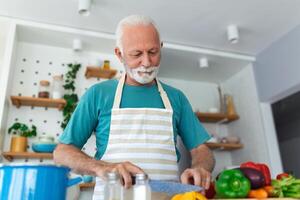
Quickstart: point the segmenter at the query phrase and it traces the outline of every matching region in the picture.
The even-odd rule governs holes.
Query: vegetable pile
[[[275,198],[281,198],[285,197],[294,198],[300,198],[300,180],[290,174],[284,173],[277,175],[276,179],[272,180],[271,175],[269,168],[266,164],[250,162],[246,162],[241,164],[239,168],[227,170],[222,171],[217,177],[215,182],[211,188],[206,192],[206,198],[251,198],[262,199],[270,197]]]

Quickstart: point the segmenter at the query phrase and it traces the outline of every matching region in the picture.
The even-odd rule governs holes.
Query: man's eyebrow
[[[132,50],[128,52],[131,54],[132,53],[140,53],[142,51],[138,50]]]

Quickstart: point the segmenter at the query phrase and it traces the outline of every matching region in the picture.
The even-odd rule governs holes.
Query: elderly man
[[[132,184],[131,176],[138,173],[147,173],[151,179],[166,180],[171,180],[198,185],[208,188],[211,180],[211,173],[215,163],[213,155],[205,143],[210,137],[195,116],[187,99],[181,91],[158,81],[157,76],[160,64],[162,43],[157,29],[153,21],[145,16],[133,15],[125,18],[119,22],[116,33],[117,39],[115,53],[118,58],[125,68],[125,72],[120,80],[109,80],[92,86],[81,99],[72,117],[60,139],[60,143],[54,153],[55,162],[67,166],[80,173],[93,175],[98,177],[95,185],[94,199],[100,198],[102,189],[101,181],[107,172],[116,171],[120,174],[127,188]],[[191,168],[186,169],[180,176],[178,173],[178,168],[177,164],[180,156],[176,148],[176,138],[179,134],[184,144],[191,154],[192,160]],[[95,158],[89,157],[80,150],[89,138],[95,131],[97,151]]]

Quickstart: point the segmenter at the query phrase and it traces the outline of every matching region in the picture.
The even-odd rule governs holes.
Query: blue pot
[[[68,179],[69,169],[67,168],[49,164],[14,164],[6,164],[0,165],[0,199],[3,200],[65,200],[66,196],[66,191],[67,187],[74,185],[80,182],[83,180],[79,177],[72,179]]]

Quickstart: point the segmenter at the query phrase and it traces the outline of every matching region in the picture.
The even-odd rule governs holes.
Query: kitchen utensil
[[[57,145],[56,143],[33,143],[32,146],[33,151],[43,153],[52,153]]]
[[[50,164],[32,164],[13,163],[9,164],[4,164],[0,165],[0,199],[3,200],[56,200],[65,200],[67,187],[74,185],[82,181],[81,177],[70,179],[68,177],[69,172],[69,168],[54,165]]]
[[[153,193],[154,192],[166,193],[171,196],[175,195],[176,194],[188,192],[193,191],[201,191],[202,189],[202,187],[193,185],[186,184],[182,184],[177,182],[168,181],[150,180],[149,179],[149,184]]]

